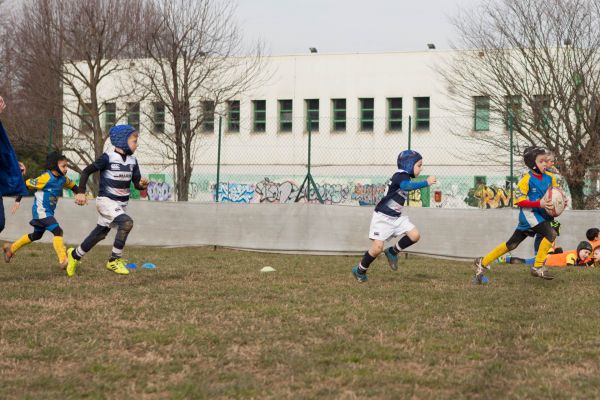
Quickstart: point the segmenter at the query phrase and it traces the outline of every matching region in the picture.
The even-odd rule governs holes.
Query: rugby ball
[[[543,197],[547,204],[551,203],[553,205],[549,210],[547,207],[546,211],[553,217],[558,217],[565,209],[567,204],[567,200],[565,195],[561,189],[557,187],[550,187]]]

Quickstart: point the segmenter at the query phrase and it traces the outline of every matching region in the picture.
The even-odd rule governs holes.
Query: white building
[[[477,122],[475,118],[475,97],[472,113],[458,115],[444,80],[438,72],[452,56],[454,51],[431,50],[424,52],[405,52],[362,54],[313,54],[267,57],[264,65],[267,82],[232,102],[217,107],[217,113],[223,115],[221,135],[220,201],[256,202],[263,201],[293,201],[307,172],[308,116],[312,122],[311,171],[326,202],[339,204],[372,204],[382,196],[387,181],[396,169],[396,157],[401,150],[408,148],[410,135],[411,147],[424,155],[424,174],[438,176],[440,185],[416,194],[412,205],[459,207],[474,205],[496,207],[508,203],[507,178],[510,174],[509,155],[505,154],[505,162],[493,163],[476,155],[482,146],[461,136],[478,135],[477,130],[504,129],[489,122],[489,109],[479,106]],[[153,174],[149,197],[154,200],[174,199],[172,187],[174,169],[157,151],[160,145],[148,130],[163,127],[168,132],[169,117],[161,114],[151,100],[142,100],[136,116],[130,113],[129,118],[141,120],[141,144],[137,155],[144,174]],[[216,183],[219,128],[218,114],[213,124],[208,124],[201,135],[191,186],[191,198],[196,201],[213,201]],[[105,105],[107,124],[138,100],[130,96]],[[121,75],[113,78],[100,88],[100,99],[114,98],[118,83],[131,78]],[[65,129],[65,136],[77,135],[76,131]],[[117,123],[127,123],[125,114]],[[65,95],[65,102],[73,101]]]

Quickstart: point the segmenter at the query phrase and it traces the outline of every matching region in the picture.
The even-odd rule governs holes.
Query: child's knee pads
[[[117,224],[118,228],[119,231],[123,231],[128,233],[132,230],[133,226],[133,221],[131,217],[126,214],[120,214],[112,221]]]

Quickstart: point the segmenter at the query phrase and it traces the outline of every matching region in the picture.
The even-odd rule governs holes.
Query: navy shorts
[[[48,230],[48,231],[52,231],[58,227],[59,227],[58,221],[56,220],[54,216],[50,216],[42,219],[32,219],[29,223],[30,225],[34,227],[34,231],[40,231],[42,232]]]

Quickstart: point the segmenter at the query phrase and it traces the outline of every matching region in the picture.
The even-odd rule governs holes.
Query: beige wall
[[[178,246],[213,245],[259,250],[290,251],[314,253],[332,252],[345,253],[363,253],[369,245],[368,230],[373,208],[363,207],[305,204],[245,204],[187,203],[132,201],[129,205],[129,212],[136,223],[127,243],[135,245]],[[443,209],[411,208],[406,213],[421,231],[422,240],[410,249],[414,252],[449,257],[470,258],[482,255],[510,237],[517,223],[518,210]],[[77,244],[95,227],[97,217],[94,200],[86,207],[77,207],[71,199],[62,198],[59,203],[56,215],[65,233],[66,243]],[[575,248],[578,242],[585,239],[585,232],[588,228],[600,226],[600,211],[571,211],[567,210],[560,217],[562,228],[558,243],[566,249]],[[4,204],[7,215],[7,226],[0,239],[13,240],[32,230],[28,223],[31,218],[31,198],[25,198],[16,216],[9,215],[12,199],[4,197]],[[533,242],[528,238],[514,254],[528,257],[532,255]],[[112,245],[112,234],[102,244]],[[50,242],[52,235],[47,232],[43,241]]]

